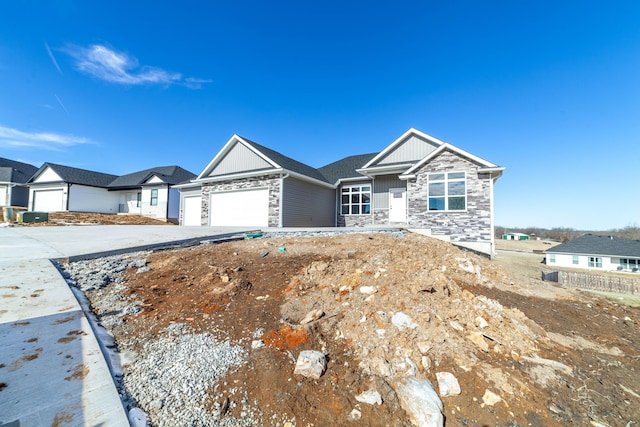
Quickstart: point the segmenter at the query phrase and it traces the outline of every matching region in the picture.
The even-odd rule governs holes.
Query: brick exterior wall
[[[491,220],[491,202],[490,198],[492,182],[488,175],[481,176],[478,172],[479,166],[472,162],[449,151],[445,151],[415,172],[416,178],[408,181],[407,197],[408,201],[408,223],[411,228],[417,228],[430,229],[433,235],[448,235],[452,242],[491,242],[492,233]],[[466,211],[454,212],[428,211],[428,189],[427,174],[441,172],[451,172],[454,171],[466,171],[466,188],[467,200]]]
[[[280,224],[280,212],[281,180],[279,175],[265,175],[263,176],[253,177],[221,182],[202,183],[202,207],[201,211],[202,215],[202,226],[209,226],[209,212],[210,194],[215,192],[257,188],[269,188],[269,204],[268,227],[278,227]]]

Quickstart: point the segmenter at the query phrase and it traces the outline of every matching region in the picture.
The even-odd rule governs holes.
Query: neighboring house
[[[196,175],[178,166],[165,166],[152,168],[118,177],[109,184],[108,188],[109,192],[115,192],[119,195],[118,212],[138,214],[149,217],[169,220],[177,223],[179,218],[180,198],[180,193],[178,189],[172,188],[173,185],[195,178]]]
[[[29,191],[27,184],[28,180],[38,169],[37,167],[24,163],[0,157],[0,206],[28,207]]]
[[[502,239],[505,240],[528,240],[530,239],[529,235],[521,233],[506,233],[502,235]]]
[[[612,236],[604,236],[587,234],[546,250],[546,264],[550,266],[579,268],[612,271],[636,272],[640,271],[640,240],[634,240],[624,239]]]
[[[157,167],[121,176],[102,173],[50,163],[45,163],[33,176],[29,181],[29,208],[34,211],[52,212],[63,211],[106,213],[120,213],[137,214],[154,218],[177,222],[179,211],[179,192],[170,186],[192,178],[196,175],[177,166]]]
[[[331,226],[361,227],[393,224],[423,230],[426,234],[489,254],[493,252],[493,185],[505,169],[415,129],[410,129],[379,153],[351,156],[317,169],[310,167],[240,136],[234,135],[194,181],[178,186],[182,193],[181,225],[235,225],[263,227]]]

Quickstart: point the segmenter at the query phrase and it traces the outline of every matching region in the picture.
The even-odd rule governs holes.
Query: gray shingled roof
[[[125,175],[119,176],[50,163],[45,163],[41,168],[37,170],[38,173],[49,167],[59,175],[64,182],[113,189],[123,189],[140,187],[144,181],[154,175],[158,176],[166,183],[172,185],[187,181],[196,177],[196,175],[178,166],[169,166],[157,167],[144,170]]]
[[[45,163],[38,171],[37,173],[44,171],[48,166],[59,175],[63,181],[68,183],[85,185],[106,188],[118,176],[82,169],[50,163]]]
[[[330,183],[334,184],[340,179],[360,177],[358,178],[366,178],[355,170],[361,168],[379,153],[371,153],[369,154],[355,155],[347,157],[322,167],[318,169],[326,178]]]
[[[245,141],[250,144],[256,149],[285,169],[294,172],[325,182],[328,182],[324,175],[316,169],[312,167],[297,161],[266,147],[252,141],[246,138],[240,137]]]
[[[8,182],[24,184],[35,174],[38,168],[32,165],[0,157],[0,182]]]
[[[604,236],[587,234],[562,244],[546,250],[545,253],[559,253],[589,255],[616,256],[640,258],[640,240],[634,240],[624,239],[613,236]]]
[[[155,174],[166,183],[172,185],[188,181],[196,177],[195,174],[178,166],[164,166],[162,167],[156,167],[124,175],[118,177],[109,184],[110,189],[132,188],[139,187],[148,179]]]

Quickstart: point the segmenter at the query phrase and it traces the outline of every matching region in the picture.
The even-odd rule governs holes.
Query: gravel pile
[[[191,334],[187,325],[176,322],[157,335],[141,337],[130,337],[117,343],[117,351],[126,356],[122,361],[122,375],[114,371],[114,378],[123,402],[131,417],[133,425],[145,425],[148,421],[151,425],[162,426],[186,425],[191,426],[253,427],[259,425],[260,414],[257,408],[251,406],[245,396],[238,395],[230,396],[216,395],[217,381],[222,380],[228,369],[246,363],[246,352],[243,348],[228,341],[220,342],[211,334]],[[81,290],[89,299],[100,326],[105,328],[112,336],[127,335],[123,315],[141,312],[136,294],[125,296],[126,287],[121,274],[128,268],[136,268],[139,273],[147,270],[145,252],[74,262],[60,269],[68,284]],[[230,398],[234,400],[229,404],[231,408],[242,405],[240,418],[235,418],[225,413],[228,408],[223,407],[226,400]],[[112,343],[104,343],[108,347],[113,347]],[[140,415],[140,407],[146,415]]]
[[[224,377],[229,368],[245,363],[246,352],[242,347],[232,345],[229,341],[219,342],[210,334],[189,334],[186,325],[174,324],[155,340],[145,340],[135,361],[126,371],[124,378],[127,394],[148,412],[155,425],[162,426],[186,425],[195,426],[252,426],[257,425],[258,412],[250,407],[245,399],[233,396],[234,401],[243,400],[241,419],[223,417],[221,405],[226,396],[215,395],[217,381]],[[211,405],[212,394],[216,403]]]

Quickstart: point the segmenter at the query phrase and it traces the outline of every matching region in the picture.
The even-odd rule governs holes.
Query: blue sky
[[[39,1],[14,0],[0,5],[0,156],[39,165],[46,161],[119,175],[155,166],[176,164],[198,174],[235,132],[316,168],[346,156],[381,150],[411,126],[507,168],[495,187],[496,224],[507,226],[566,227],[603,230],[640,223],[640,4],[636,1],[593,2],[589,1],[443,1],[199,2],[137,1],[133,2]]]

